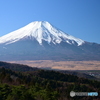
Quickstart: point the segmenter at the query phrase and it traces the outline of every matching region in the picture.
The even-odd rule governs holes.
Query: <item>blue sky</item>
[[[90,42],[95,42],[100,44],[100,0],[0,0],[0,36],[2,36],[8,33],[18,29],[34,21],[47,21],[51,23],[53,25],[65,32],[76,37],[84,40]]]

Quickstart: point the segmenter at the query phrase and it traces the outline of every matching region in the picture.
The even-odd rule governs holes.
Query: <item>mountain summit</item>
[[[19,29],[1,37],[0,38],[0,60],[100,60],[100,44],[87,42],[80,39],[72,36],[68,34],[67,34],[60,30],[55,27],[49,23],[45,21],[34,21],[36,22],[31,22],[31,23]]]
[[[62,41],[65,42],[69,43],[70,44],[77,44],[78,46],[83,44],[84,42],[83,40],[79,39],[65,33],[51,25],[49,22],[45,21],[37,21],[33,22],[27,25],[26,26],[19,29],[8,34],[4,36],[0,37],[0,43],[3,43],[8,44],[13,43],[22,39],[26,39],[27,38],[32,39],[36,39],[41,46],[42,44],[42,40],[46,41],[47,42],[49,43],[47,44],[54,43],[52,44],[57,44],[58,42],[58,44],[62,42]]]

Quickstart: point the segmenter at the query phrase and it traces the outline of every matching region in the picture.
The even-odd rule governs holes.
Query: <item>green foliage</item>
[[[63,74],[59,72],[55,71],[40,70],[28,72],[15,72],[11,70],[3,68],[1,68],[0,71],[0,100],[80,100],[91,99],[91,97],[79,97],[71,98],[70,95],[69,95],[72,90],[76,92],[88,92],[95,91],[100,93],[100,82],[98,81],[90,80],[67,74]],[[92,98],[95,100],[99,98],[100,98],[100,96]]]

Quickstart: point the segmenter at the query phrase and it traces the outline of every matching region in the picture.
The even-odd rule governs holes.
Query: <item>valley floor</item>
[[[23,61],[9,61],[7,62],[14,63],[23,64],[28,65],[32,67],[43,68],[52,69],[67,70],[100,70],[100,61],[60,61],[46,60],[27,60]]]

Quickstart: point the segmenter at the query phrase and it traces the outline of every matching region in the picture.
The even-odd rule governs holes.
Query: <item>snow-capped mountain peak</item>
[[[39,42],[40,45],[42,45],[42,40],[43,40],[49,43],[54,43],[54,44],[58,43],[58,44],[62,42],[60,41],[66,42],[70,44],[78,43],[77,44],[78,46],[83,44],[84,42],[83,40],[79,39],[65,33],[51,25],[49,22],[45,21],[34,21],[36,22],[31,22],[31,23],[19,29],[8,34],[1,37],[0,38],[0,44],[4,43],[6,44],[10,44],[18,41],[25,38],[26,40],[26,38],[35,39]]]

